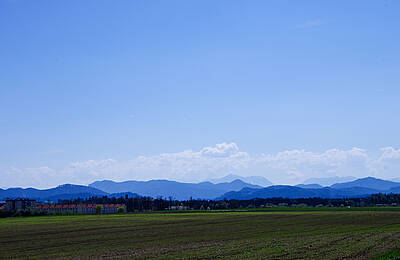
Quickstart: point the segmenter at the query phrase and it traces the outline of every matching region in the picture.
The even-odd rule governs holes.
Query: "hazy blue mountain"
[[[337,183],[331,186],[331,188],[338,189],[346,188],[361,187],[373,189],[381,191],[387,191],[391,189],[396,187],[400,187],[400,183],[375,178],[371,177],[367,177],[367,178],[358,179],[354,181],[342,183]]]
[[[318,184],[299,184],[295,186],[298,187],[308,189],[320,189],[324,187]]]
[[[367,196],[376,193],[380,192],[377,190],[359,187],[340,189],[334,189],[327,187],[322,188],[318,189],[307,189],[294,186],[279,185],[277,186],[271,186],[266,188],[260,189],[245,188],[239,191],[234,191],[226,193],[222,196],[219,197],[219,199],[236,199],[240,200],[258,198],[271,198],[275,197],[290,198],[312,198],[312,197],[329,198],[359,197]]]
[[[200,198],[205,199],[214,199],[229,191],[238,191],[245,187],[257,188],[261,188],[260,186],[249,184],[240,180],[236,180],[228,183],[224,183],[214,184],[210,182],[194,183],[182,183],[174,181],[162,180],[138,181],[134,181],[116,182],[108,180],[94,182],[88,186],[99,189],[109,193],[132,192],[145,196],[156,197],[171,197],[180,200],[190,199],[191,197],[194,199]]]
[[[261,176],[253,176],[245,177],[237,175],[231,174],[230,174],[220,178],[211,179],[210,182],[214,183],[215,184],[222,183],[231,182],[235,180],[240,180],[246,183],[247,183],[264,187],[270,186],[274,183],[271,182],[267,179]]]
[[[391,188],[388,192],[385,193],[400,193],[400,186],[399,187],[395,187]]]
[[[334,177],[320,178],[310,178],[303,182],[303,184],[318,184],[322,186],[330,186],[336,183],[341,183],[348,182],[358,179],[355,177],[349,176],[345,177],[341,177],[335,176]]]
[[[345,197],[361,197],[368,196],[374,194],[380,193],[381,191],[374,189],[363,187],[352,187],[348,188],[334,189],[327,187],[324,188],[329,189],[336,191],[336,196],[340,197],[338,198]]]
[[[400,193],[400,183],[368,177],[349,182],[335,184],[330,187],[322,187],[317,184],[301,184],[294,186],[278,185],[264,188],[260,186],[247,183],[237,179],[231,182],[227,182],[215,184],[210,182],[194,183],[184,183],[164,180],[136,181],[116,182],[107,180],[94,182],[88,186],[67,184],[59,186],[55,188],[41,190],[32,188],[18,188],[0,189],[0,201],[9,198],[27,198],[36,199],[42,201],[48,200],[53,201],[60,199],[65,199],[86,198],[95,196],[124,197],[126,196],[131,197],[143,196],[171,198],[182,200],[193,198],[210,199],[220,198],[235,199],[267,198],[274,197],[299,198],[319,197],[326,198],[361,197],[381,192],[390,193]]]
[[[80,196],[88,197],[95,196],[100,196],[109,195],[105,192],[97,189],[96,188],[80,185],[64,184],[66,185],[61,185],[55,188],[41,190],[32,188],[11,188],[4,190],[0,190],[0,199],[13,198],[28,198],[42,200],[56,200],[59,198],[77,198]]]
[[[239,191],[232,191],[224,194],[223,196],[219,197],[219,199],[233,199],[244,200],[256,198],[268,198],[277,197],[292,198],[296,198],[300,197],[302,198],[311,197],[315,197],[315,192],[310,189],[303,189],[298,187],[282,185],[275,186],[271,186],[266,188],[256,190],[251,188],[245,188]]]

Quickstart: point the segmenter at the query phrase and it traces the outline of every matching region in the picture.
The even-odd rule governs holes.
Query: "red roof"
[[[112,208],[116,208],[125,207],[125,204],[78,204],[80,205],[74,204],[39,204],[35,207],[38,209],[48,210],[51,209],[75,209],[79,208],[90,209],[94,209],[99,205],[103,206],[103,208],[108,209]],[[0,209],[3,208],[5,207],[0,207]]]

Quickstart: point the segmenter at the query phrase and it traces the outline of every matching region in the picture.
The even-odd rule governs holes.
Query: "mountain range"
[[[9,198],[29,198],[41,201],[56,201],[60,199],[69,199],[107,196],[110,197],[127,197],[147,196],[155,198],[160,197],[180,200],[195,199],[245,199],[278,197],[291,198],[308,198],[313,197],[330,198],[361,197],[379,193],[400,193],[400,183],[370,177],[347,182],[336,183],[328,187],[323,187],[318,184],[300,184],[295,186],[283,185],[279,185],[264,187],[258,185],[250,184],[238,179],[228,182],[218,183],[214,184],[210,182],[192,183],[185,183],[165,180],[135,181],[116,182],[108,180],[101,181],[97,181],[87,186],[67,184],[58,186],[54,188],[41,190],[32,188],[18,188],[0,189],[0,201]],[[227,179],[233,177],[228,175]]]
[[[357,179],[356,177],[348,176],[344,177],[334,176],[335,177],[317,178],[311,178],[304,181],[303,184],[318,184],[322,186],[330,186],[336,183],[341,183],[353,181]]]
[[[307,189],[294,186],[278,185],[261,189],[257,189],[245,188],[240,191],[236,192],[235,191],[229,192],[218,198],[219,199],[230,199],[245,200],[257,198],[269,198],[278,197],[294,199],[297,198],[312,198],[316,197],[325,198],[335,198],[358,197],[364,197],[373,194],[378,193],[380,191],[366,188],[358,187],[343,189],[334,189],[327,187],[322,188],[318,189]]]
[[[110,193],[125,192],[134,192],[144,196],[157,197],[164,197],[168,198],[171,197],[180,200],[186,200],[191,198],[196,199],[200,198],[203,199],[214,199],[230,191],[238,191],[246,187],[256,189],[262,188],[263,187],[243,182],[243,181],[237,179],[229,182],[214,184],[210,182],[192,183],[183,183],[174,181],[162,180],[138,181],[134,181],[116,182],[108,180],[100,181],[96,181],[88,186],[94,188]]]
[[[338,189],[348,188],[355,187],[361,187],[373,189],[383,191],[387,191],[393,188],[398,187],[400,186],[400,183],[396,182],[379,179],[377,179],[372,177],[369,177],[365,178],[359,179],[349,182],[341,183],[337,183],[330,186],[331,188]]]
[[[292,198],[310,198],[315,197],[326,198],[330,198],[363,197],[382,192],[383,193],[396,193],[400,192],[400,183],[378,179],[371,177],[359,179],[350,182],[333,184],[329,187],[325,187],[309,184],[307,185],[303,184],[296,186],[278,185],[260,189],[245,188],[239,191],[230,191],[217,199],[234,199],[243,200],[257,198],[270,198],[275,197]]]

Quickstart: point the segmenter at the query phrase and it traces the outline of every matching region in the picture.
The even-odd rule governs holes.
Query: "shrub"
[[[96,208],[96,214],[102,214],[103,212],[103,206],[101,205],[97,205]]]

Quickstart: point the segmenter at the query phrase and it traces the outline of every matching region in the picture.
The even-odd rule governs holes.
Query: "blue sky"
[[[192,181],[234,173],[263,176],[284,183],[299,182],[309,177],[374,174],[378,176],[393,178],[400,174],[400,163],[391,162],[391,167],[375,164],[386,152],[381,148],[391,148],[391,160],[400,159],[400,121],[398,117],[400,109],[400,1],[113,1],[53,1],[5,0],[0,2],[0,142],[0,187],[36,185],[42,187],[67,182],[86,183],[97,178],[133,179],[165,178]],[[354,152],[353,148],[361,149],[369,161],[357,171],[345,163],[342,170],[319,168],[311,173],[305,170],[308,164],[286,170],[287,178],[279,179],[281,169],[263,165],[230,168],[218,167],[207,159],[172,162],[168,170],[149,161],[147,166],[128,163],[143,158],[154,158],[163,154],[174,157],[187,156],[184,152],[190,150],[195,158],[212,148],[217,155],[233,149],[227,156],[243,153],[253,160],[295,151],[321,156],[332,150],[348,155]],[[118,167],[105,173],[103,162],[118,162]],[[70,167],[89,163],[93,168],[73,172]],[[226,161],[224,165],[234,165],[240,161]],[[85,172],[93,172],[90,176],[79,178]],[[201,167],[192,171],[193,164]],[[362,167],[373,168],[370,173]]]

